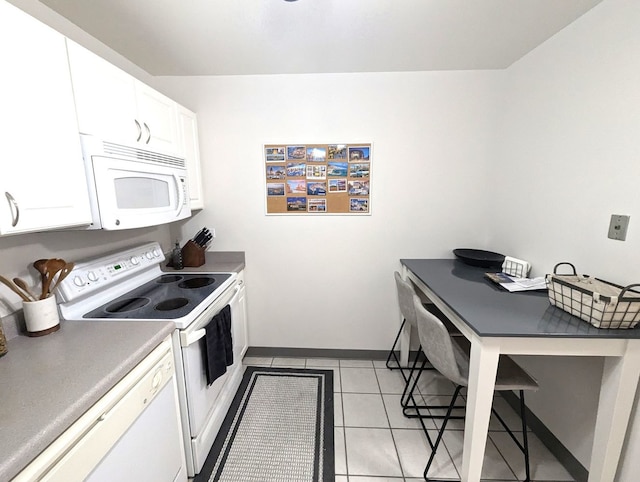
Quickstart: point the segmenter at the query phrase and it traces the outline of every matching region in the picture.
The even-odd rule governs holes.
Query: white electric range
[[[183,271],[163,272],[160,267],[165,258],[159,243],[151,243],[77,262],[71,274],[61,282],[56,291],[61,317],[66,320],[94,321],[139,321],[172,320],[177,328],[172,336],[188,475],[193,476],[200,471],[213,443],[242,377],[242,358],[247,347],[244,319],[244,303],[239,299],[244,292],[244,279],[236,273],[224,272],[189,272],[188,268]],[[209,385],[206,377],[204,336],[206,326],[228,304],[231,310],[233,349],[233,364],[227,367],[227,372]]]

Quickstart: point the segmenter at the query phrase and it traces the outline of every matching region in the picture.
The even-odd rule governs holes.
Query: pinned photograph
[[[370,161],[370,146],[358,146],[356,147],[349,147],[349,162],[358,161]]]
[[[266,162],[281,162],[285,160],[285,147],[266,147],[265,152]]]
[[[283,183],[267,183],[267,195],[270,196],[284,196],[285,192],[285,184]]]
[[[347,145],[328,145],[328,159],[347,159]]]
[[[365,198],[350,198],[350,211],[353,212],[368,212],[368,202],[369,200]]]
[[[306,170],[306,163],[287,163],[287,177],[304,177]]]
[[[270,165],[266,167],[266,176],[267,180],[278,180],[280,179],[285,180],[286,170],[284,165]]]
[[[308,202],[308,212],[326,212],[327,208],[326,199],[309,199]]]
[[[327,175],[330,177],[346,177],[348,170],[348,166],[347,162],[329,162],[327,168]]]
[[[327,187],[326,182],[307,182],[307,195],[320,196],[325,196],[327,192]]]
[[[370,163],[351,163],[349,167],[349,176],[356,178],[369,178],[370,168]]]
[[[353,181],[348,181],[348,191],[349,195],[361,195],[359,196],[369,195],[369,181],[363,181],[355,180]]]
[[[313,165],[307,164],[306,169],[306,175],[307,179],[315,179],[322,180],[326,179],[327,166],[323,164],[319,165]]]
[[[306,191],[306,182],[303,180],[287,180],[287,194],[304,194]]]
[[[306,205],[306,197],[287,197],[287,211],[303,211],[303,212],[307,210]]]
[[[347,180],[345,179],[331,179],[327,182],[329,182],[329,192],[332,193],[346,192],[347,190]]]
[[[305,146],[287,146],[287,160],[304,160],[306,157],[306,150]]]
[[[326,160],[327,152],[326,148],[322,147],[308,147],[306,151],[306,155],[307,161],[314,162],[323,162]]]

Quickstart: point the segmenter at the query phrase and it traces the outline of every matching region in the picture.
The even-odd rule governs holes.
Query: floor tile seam
[[[389,427],[390,435],[392,439],[401,476],[403,481],[405,480],[405,474],[404,470],[400,456],[400,452],[391,427],[391,423],[388,412],[387,407],[385,403],[382,391],[380,380],[378,376],[377,370],[374,369],[374,373],[379,390],[379,394],[382,405],[385,411],[385,413]]]
[[[498,446],[488,434],[487,437],[487,443],[491,443],[495,448],[502,458],[506,465],[508,467],[512,474],[514,478],[513,480],[518,481],[518,476],[515,472],[514,468],[509,463],[505,456],[502,452]],[[509,440],[513,443],[515,443],[511,439],[510,437]],[[486,452],[486,447],[485,449],[485,454]]]

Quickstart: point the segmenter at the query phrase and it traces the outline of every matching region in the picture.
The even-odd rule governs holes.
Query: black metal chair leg
[[[420,367],[421,368],[416,368],[418,356],[415,359],[408,377],[404,377],[406,382],[401,399],[401,404],[403,411],[403,415],[408,418],[418,418],[443,419],[445,415],[421,414],[420,410],[439,410],[447,409],[449,405],[417,405],[412,395],[416,387],[422,371],[435,369],[431,366],[426,367],[426,363],[430,363],[425,355],[425,359]],[[411,380],[415,372],[417,372],[413,385],[409,391],[408,388]],[[455,415],[450,417],[454,419],[464,419],[464,416]],[[411,395],[413,406],[409,406],[409,395]],[[453,409],[465,409],[464,405],[455,407]],[[422,348],[420,345],[418,353],[421,353]],[[410,412],[415,409],[415,413]]]
[[[406,322],[406,319],[403,320],[397,334],[391,349],[387,358],[386,363],[387,368],[391,370],[398,369],[402,372],[402,368],[400,364],[400,361],[397,356],[395,352],[395,348],[401,335],[404,326]],[[391,358],[394,358],[397,364],[396,368],[390,365]]]
[[[436,455],[437,449],[442,439],[447,424],[451,417],[451,412],[455,407],[455,403],[460,392],[463,387],[459,384],[456,388],[449,405],[444,419],[435,442],[432,449],[431,453],[424,471],[423,476],[426,481],[434,481],[428,477],[428,472]]]
[[[525,404],[524,391],[520,390],[520,413],[522,422],[523,438],[523,443],[525,463],[525,469],[526,477],[525,482],[530,482],[530,464],[529,453],[528,440],[526,418],[526,409]]]

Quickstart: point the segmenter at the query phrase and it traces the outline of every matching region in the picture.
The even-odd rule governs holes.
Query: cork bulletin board
[[[371,143],[355,143],[351,144],[264,144],[264,156],[266,207],[267,214],[287,215],[292,214],[309,214],[313,215],[328,214],[370,215]]]

